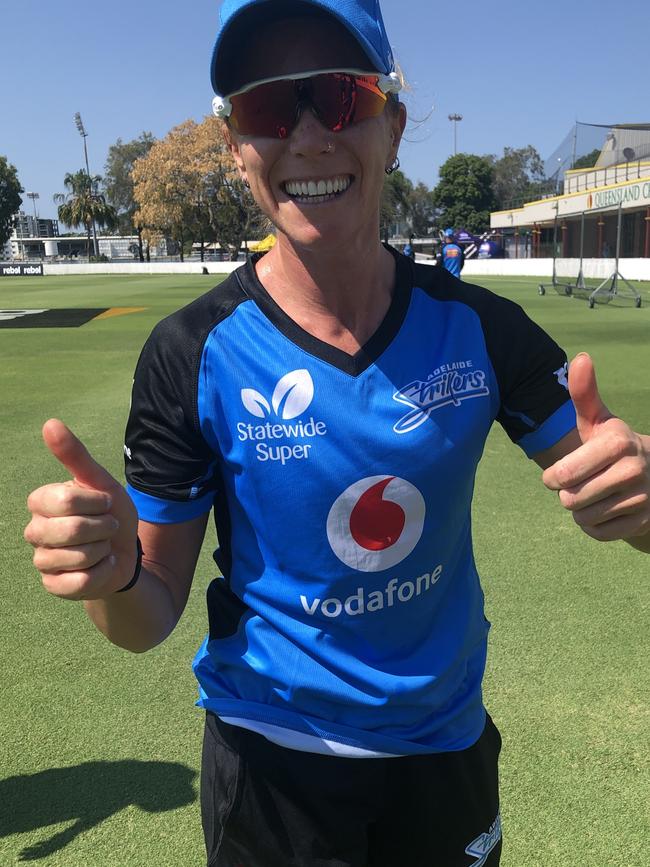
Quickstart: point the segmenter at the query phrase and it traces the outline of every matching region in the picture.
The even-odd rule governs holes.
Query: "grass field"
[[[196,691],[189,664],[206,628],[203,594],[213,573],[213,535],[206,541],[188,607],[176,631],[161,647],[137,657],[112,647],[88,623],[80,605],[54,599],[42,590],[22,536],[29,490],[63,476],[40,442],[40,425],[51,414],[64,418],[108,469],[122,478],[122,441],[133,369],[142,343],[156,321],[210,287],[215,277],[70,277],[4,279],[0,283],[0,308],[144,307],[145,311],[94,321],[79,328],[0,329],[1,395],[0,431],[3,443],[0,572],[4,618],[0,642],[0,866],[33,860],[46,867],[197,867],[204,864],[197,795],[202,715],[193,705]],[[648,622],[650,560],[621,543],[602,546],[583,536],[539,480],[540,472],[495,427],[480,465],[474,514],[477,561],[484,580],[488,616],[493,623],[485,700],[504,737],[502,764],[503,867],[629,867],[647,863],[650,832]],[[503,278],[478,281],[517,301],[572,354],[584,348],[593,354],[604,400],[635,427],[650,433],[650,285],[642,286],[642,309],[610,305],[589,310],[585,302],[537,293],[535,280]]]

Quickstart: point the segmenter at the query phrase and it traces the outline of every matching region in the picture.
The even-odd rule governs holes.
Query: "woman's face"
[[[257,202],[276,227],[297,246],[315,244],[337,245],[362,240],[374,241],[378,238],[379,204],[386,169],[394,160],[405,122],[405,109],[387,106],[380,116],[355,123],[339,132],[330,132],[306,105],[297,124],[286,139],[239,135],[231,131],[233,155]],[[252,35],[242,59],[242,83],[251,82],[272,76],[328,68],[368,68],[368,62],[355,41],[342,26],[330,19],[312,19],[302,18],[277,22]],[[315,196],[304,195],[301,185],[309,183],[332,188],[333,192]]]

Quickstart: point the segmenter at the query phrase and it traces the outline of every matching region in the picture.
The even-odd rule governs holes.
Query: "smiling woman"
[[[209,513],[213,513],[220,545],[214,556],[221,573],[207,593],[209,631],[193,662],[206,719],[202,769],[202,813],[209,867],[388,867],[498,865],[502,846],[497,773],[500,737],[481,700],[489,630],[471,544],[471,511],[475,474],[490,427],[496,419],[525,453],[547,468],[544,479],[589,535],[650,547],[650,442],[610,415],[599,398],[589,357],[579,357],[565,377],[566,354],[513,303],[379,243],[379,204],[384,176],[394,166],[406,115],[396,95],[400,85],[377,0],[226,0],[212,62],[212,79],[237,168],[277,230],[277,242],[269,252],[256,255],[215,288],[157,325],[137,362],[125,447],[127,491],[93,460],[65,426],[53,419],[43,428],[46,443],[74,480],[41,487],[28,498],[33,518],[25,532],[47,590],[66,599],[82,599],[93,622],[115,644],[140,653],[165,639],[178,622],[187,600]]]
[[[215,99],[215,112],[226,119],[233,155],[256,200],[278,230],[278,244],[259,266],[258,277],[274,299],[278,284],[300,286],[298,303],[286,311],[304,319],[297,306],[318,307],[323,290],[335,299],[340,315],[335,323],[313,309],[311,327],[345,351],[357,351],[376,328],[388,309],[395,263],[379,242],[379,209],[384,177],[395,159],[405,121],[405,109],[393,96],[401,87],[387,45],[380,44],[384,57],[371,59],[345,24],[317,4],[284,4],[285,15],[271,17],[269,9],[276,4],[258,3],[240,11],[240,25],[226,24],[214,51],[213,82],[237,81],[235,90]],[[358,294],[366,289],[366,307],[374,310],[370,321],[358,322],[356,312],[343,310],[342,278],[347,284],[354,276],[356,304],[365,300]],[[246,19],[246,34],[234,64],[227,62],[242,21]],[[310,281],[305,281],[303,257],[308,256],[319,273]]]

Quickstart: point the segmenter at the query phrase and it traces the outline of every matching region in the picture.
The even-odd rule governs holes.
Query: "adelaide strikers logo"
[[[426,509],[424,499],[418,489],[406,480],[391,475],[378,475],[365,478],[348,487],[333,503],[327,518],[327,536],[334,553],[344,563],[354,569],[365,572],[375,572],[393,567],[407,557],[414,549],[422,534]]]

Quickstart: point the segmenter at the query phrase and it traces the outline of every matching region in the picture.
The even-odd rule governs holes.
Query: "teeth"
[[[314,197],[328,195],[341,192],[347,189],[351,183],[350,178],[346,176],[332,179],[313,181],[289,181],[285,182],[285,190],[289,195],[299,197]]]

